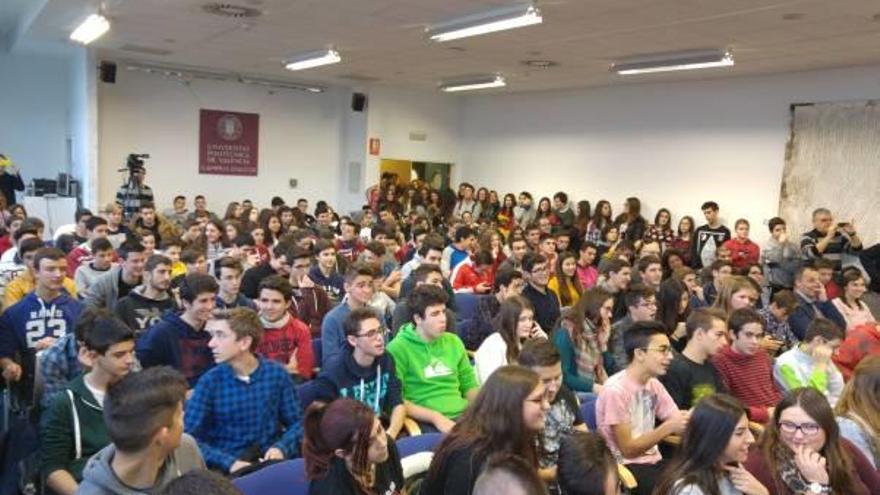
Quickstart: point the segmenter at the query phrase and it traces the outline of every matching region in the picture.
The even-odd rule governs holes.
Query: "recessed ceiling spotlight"
[[[203,5],[202,10],[207,13],[227,17],[239,19],[244,18],[254,18],[262,15],[262,11],[256,8],[227,3],[215,2]]]
[[[796,13],[787,13],[782,15],[782,19],[788,21],[792,21],[801,20],[807,16],[804,15],[806,14],[794,12]]]
[[[534,68],[545,69],[558,66],[559,64],[558,62],[550,60],[536,59],[529,60],[524,60],[520,61],[520,64],[529,67]]]

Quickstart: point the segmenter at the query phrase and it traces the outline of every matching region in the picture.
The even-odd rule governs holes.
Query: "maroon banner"
[[[246,175],[256,176],[258,168],[259,114],[200,109],[199,174]]]

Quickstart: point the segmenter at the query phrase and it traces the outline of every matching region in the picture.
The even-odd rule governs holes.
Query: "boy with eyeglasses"
[[[626,369],[617,373],[608,379],[598,397],[596,407],[598,428],[617,459],[628,467],[638,481],[635,495],[649,495],[663,467],[663,458],[657,445],[666,437],[684,432],[690,414],[679,409],[658,378],[666,373],[672,360],[673,351],[663,323],[651,321],[635,323],[623,336],[625,350],[629,363]],[[657,427],[657,419],[662,421]]]
[[[523,277],[525,282],[525,287],[521,295],[527,299],[533,305],[535,320],[545,332],[553,329],[560,316],[560,309],[558,297],[548,286],[550,274],[552,268],[547,258],[543,254],[527,253],[522,260]]]
[[[782,393],[773,379],[773,362],[767,353],[762,349],[761,344],[765,330],[762,316],[752,308],[742,308],[732,312],[728,320],[731,345],[724,348],[712,358],[712,362],[719,373],[726,389],[746,406],[749,420],[765,424],[772,415],[774,407],[782,399]]]
[[[540,438],[539,459],[539,474],[544,481],[552,482],[556,480],[558,455],[561,442],[564,437],[578,431],[588,431],[575,394],[563,384],[562,378],[561,357],[555,345],[545,339],[532,339],[523,344],[518,361],[519,365],[530,369],[538,374],[545,387],[547,401],[551,404],[546,416],[545,426]]]
[[[802,387],[812,387],[825,395],[832,407],[834,407],[842,392],[844,385],[843,377],[831,358],[841,343],[843,332],[833,321],[822,318],[816,318],[808,326],[802,343],[779,356],[774,366],[773,375],[784,391]]]
[[[324,367],[314,383],[315,399],[331,401],[341,397],[354,399],[362,402],[372,409],[378,415],[388,420],[387,432],[392,438],[396,438],[402,428],[406,410],[403,400],[400,381],[396,374],[394,362],[389,354],[385,352],[385,338],[387,330],[382,324],[374,311],[366,307],[353,309],[342,324],[349,350],[338,355]]]

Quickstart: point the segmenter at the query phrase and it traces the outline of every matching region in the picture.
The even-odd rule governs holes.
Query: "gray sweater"
[[[166,460],[157,474],[155,486],[144,489],[139,489],[124,484],[117,476],[110,465],[117,450],[113,444],[109,445],[97,453],[88,461],[83,474],[83,480],[78,489],[77,495],[135,495],[159,493],[170,481],[192,470],[206,469],[205,463],[194,439],[187,434],[183,434],[179,446]]]
[[[119,288],[120,274],[122,270],[122,266],[115,266],[107,272],[100,276],[88,290],[84,294],[84,302],[88,307],[105,308],[112,312],[114,311],[119,298]]]

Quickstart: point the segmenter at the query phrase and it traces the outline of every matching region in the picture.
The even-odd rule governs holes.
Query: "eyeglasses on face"
[[[648,351],[656,351],[660,353],[661,354],[668,355],[673,353],[673,350],[671,346],[667,346],[663,345],[665,346],[653,347],[648,347],[642,348],[643,350]]]
[[[807,423],[799,424],[788,421],[780,421],[778,425],[781,431],[787,434],[794,434],[798,431],[800,431],[806,436],[812,436],[817,434],[821,429],[820,425],[813,423]]]
[[[387,333],[387,329],[384,327],[378,327],[358,334],[357,333],[356,337],[362,337],[370,339],[375,339],[378,335],[384,337]]]

